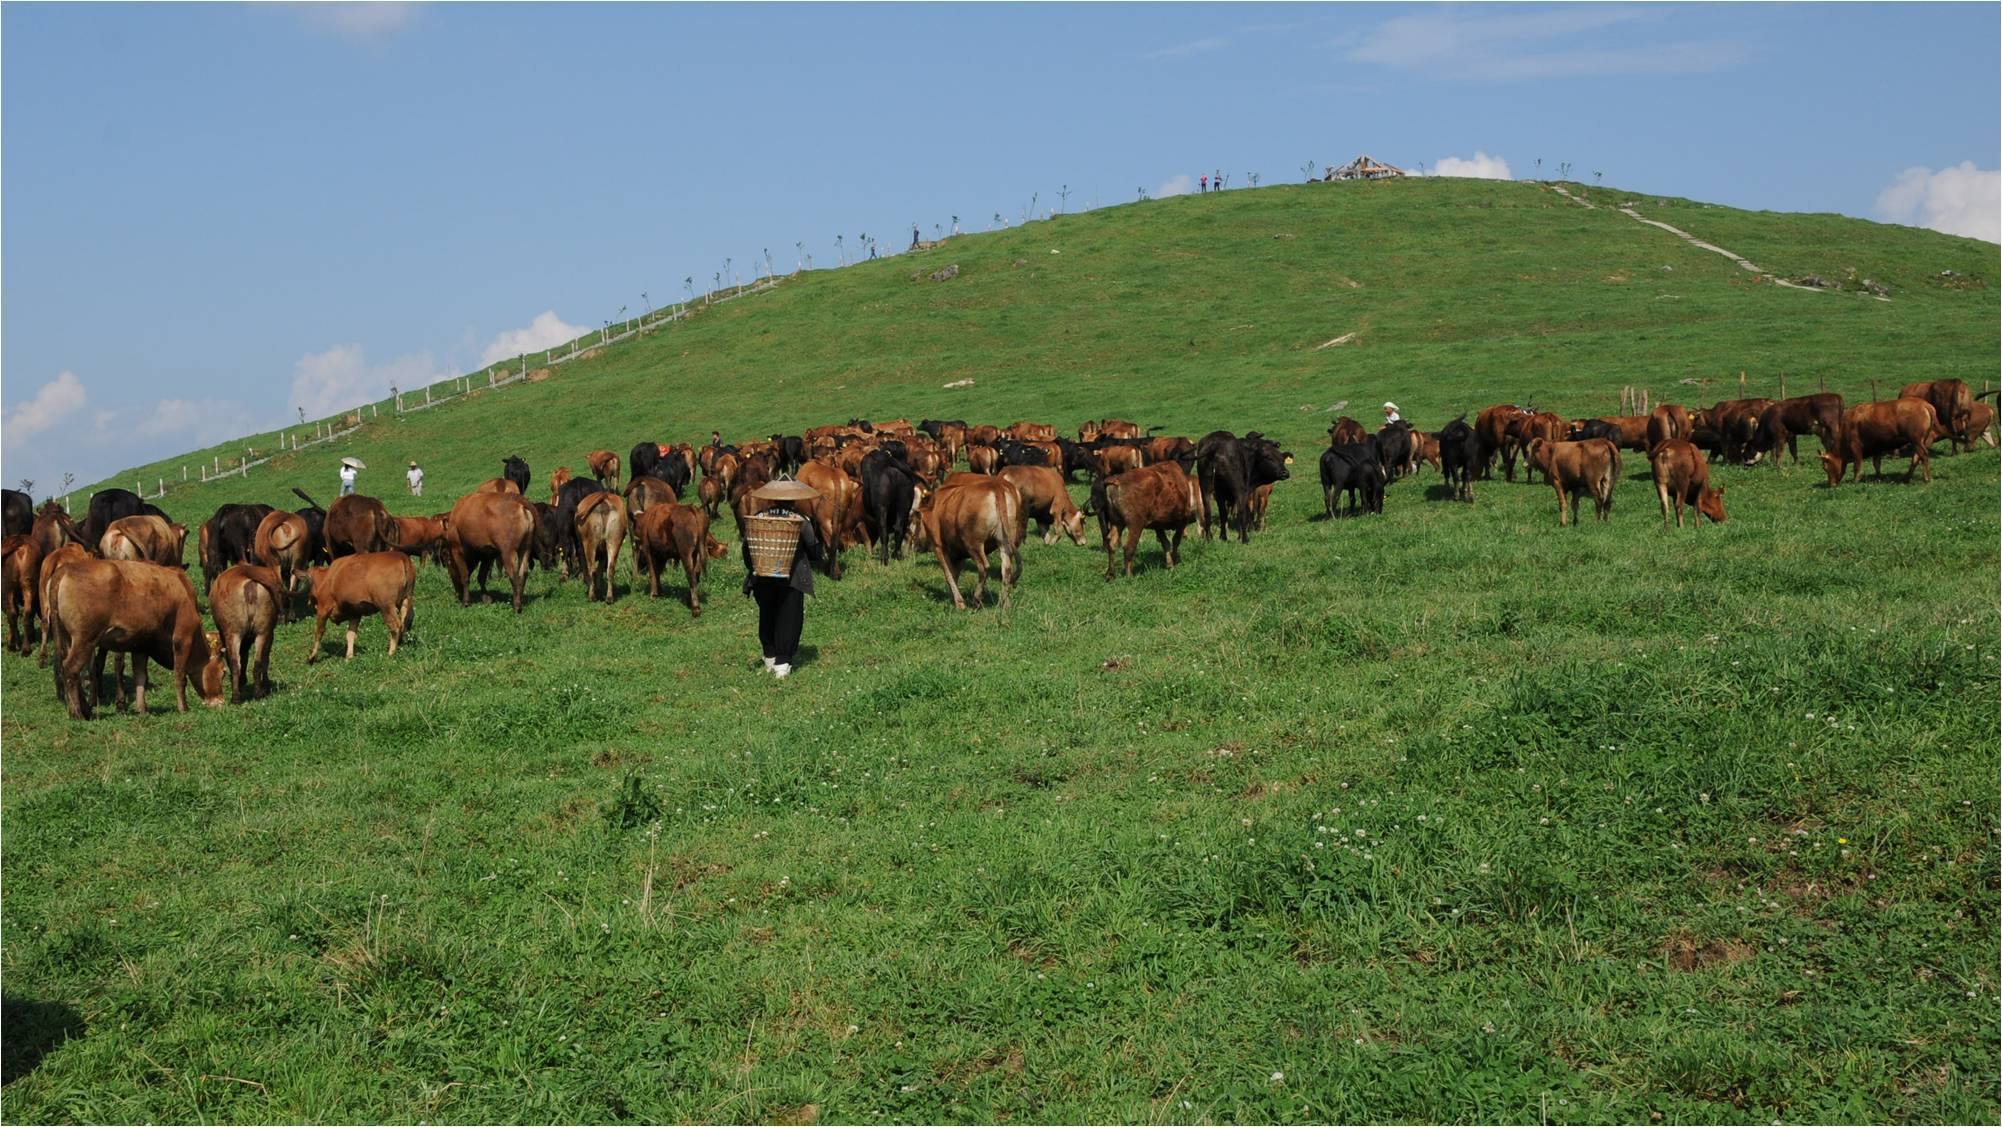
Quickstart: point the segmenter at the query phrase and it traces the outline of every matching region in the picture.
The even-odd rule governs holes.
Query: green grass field
[[[1262,189],[1106,208],[790,282],[532,382],[407,417],[160,503],[192,524],[225,500],[286,501],[294,484],[331,501],[337,457],[357,454],[394,512],[433,512],[520,452],[538,477],[598,446],[763,434],[861,415],[1076,422],[1110,413],[1183,434],[1261,428],[1299,456],[1252,544],[1193,543],[1171,573],[1148,538],[1137,579],[1105,583],[1101,551],[1030,542],[1014,611],[953,612],[931,558],[854,566],[808,605],[805,664],[784,684],[763,676],[734,553],[710,574],[703,618],[629,584],[610,608],[535,572],[525,613],[455,604],[442,571],[423,568],[411,644],[389,659],[379,622],[364,625],[357,660],[303,665],[310,623],[281,628],[271,699],[247,706],[69,722],[33,662],[9,654],[4,666],[5,1118],[9,1121],[1118,1120],[1993,1121],[1997,1118],[1998,464],[1995,450],[1936,458],[1933,483],[1824,487],[1818,466],[1722,468],[1728,523],[1666,533],[1635,455],[1608,524],[1560,530],[1547,486],[1482,482],[1473,506],[1441,500],[1433,472],[1391,486],[1382,517],[1324,523],[1314,466],[1334,402],[1371,425],[1388,397],[1425,428],[1494,402],[1527,399],[1570,416],[1612,412],[1623,384],[1691,403],[1822,384],[1857,401],[1920,377],[1995,378],[1997,247],[1835,217],[1754,214],[1644,196],[1643,210],[1779,271],[1884,280],[1893,301],[1781,289],[1610,210],[1588,211],[1530,183],[1417,181]],[[401,497],[404,458],[424,460],[430,497]],[[909,280],[956,261],[953,282]]]

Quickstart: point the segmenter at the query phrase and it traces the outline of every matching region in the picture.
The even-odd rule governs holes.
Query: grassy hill
[[[1577,415],[1613,411],[1622,385],[1690,403],[1823,385],[1856,401],[1919,377],[1995,378],[1997,247],[1831,216],[1767,215],[1595,189],[1780,273],[1882,281],[1892,299],[1780,289],[1668,234],[1531,184],[1421,180],[1261,189],[1133,204],[950,241],[940,250],[807,275],[520,385],[367,427],[219,484],[170,488],[163,507],[193,522],[223,501],[331,497],[337,457],[358,454],[394,512],[435,511],[519,452],[541,477],[598,446],[769,433],[857,415],[1075,422],[1110,413],[1182,433],[1261,428],[1300,456],[1252,544],[1194,544],[1172,574],[1149,543],[1138,578],[1105,584],[1100,552],[1030,543],[1014,612],[953,613],[931,559],[855,567],[808,606],[807,663],[784,685],[756,673],[755,619],[732,558],[708,579],[709,614],[632,593],[607,608],[538,573],[524,614],[454,604],[442,572],[423,569],[413,644],[390,659],[373,624],[354,663],[302,664],[310,626],[281,629],[271,699],[249,706],[69,723],[32,662],[4,659],[4,942],[7,1120],[1618,1120],[1991,1119],[1997,1111],[1997,455],[1938,457],[1934,483],[1823,487],[1817,466],[1721,468],[1729,523],[1665,534],[1635,457],[1608,524],[1558,530],[1547,487],[1483,482],[1471,507],[1442,500],[1432,474],[1392,486],[1382,518],[1322,523],[1313,464],[1334,404],[1372,424],[1387,397],[1423,426],[1506,399]],[[425,462],[430,497],[401,497],[404,458]],[[178,476],[181,458],[114,478]],[[911,280],[953,262],[954,281]]]

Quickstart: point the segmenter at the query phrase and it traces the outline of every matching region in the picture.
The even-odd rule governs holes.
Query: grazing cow
[[[1436,434],[1442,476],[1449,487],[1453,498],[1470,502],[1473,500],[1473,481],[1479,468],[1481,454],[1479,441],[1474,429],[1462,413]]]
[[[983,424],[967,428],[966,435],[967,444],[978,444],[994,446],[998,446],[1003,436],[1001,429],[992,425]]]
[[[1845,472],[1854,466],[1854,480],[1860,483],[1862,462],[1867,458],[1873,462],[1873,474],[1882,477],[1882,458],[1909,452],[1911,460],[1905,479],[1908,483],[1923,467],[1926,482],[1930,482],[1930,443],[1938,427],[1938,415],[1929,400],[1903,397],[1894,400],[1860,404],[1845,411],[1841,440],[1834,450],[1824,450],[1820,456],[1831,487],[1839,484]]]
[[[1650,415],[1631,415],[1627,416],[1606,416],[1574,421],[1565,437],[1569,442],[1595,438],[1607,439],[1624,449],[1645,451],[1647,443],[1647,428]]]
[[[256,530],[265,516],[275,511],[270,505],[226,503],[198,528],[198,558],[204,577],[204,591],[211,587],[216,576],[227,567],[254,560]]]
[[[315,629],[306,664],[318,662],[326,623],[331,619],[346,625],[346,660],[353,660],[359,620],[371,614],[381,614],[389,635],[388,655],[393,656],[414,620],[415,563],[400,551],[381,551],[347,555],[308,573],[315,610]],[[501,498],[500,504],[511,504],[525,512],[526,502],[500,494],[471,494],[460,503],[477,498]],[[456,506],[451,531],[459,531]]]
[[[309,533],[305,519],[294,513],[275,509],[261,520],[253,538],[253,556],[263,565],[274,569],[279,578],[281,595],[280,606],[286,622],[292,619],[291,595],[296,590],[301,573],[311,563]]]
[[[1116,439],[1139,439],[1144,434],[1138,425],[1130,421],[1113,418],[1099,420],[1098,427],[1101,436]]]
[[[497,562],[511,586],[514,612],[519,615],[528,564],[535,542],[536,512],[517,495],[474,493],[461,498],[455,505],[447,522],[446,556],[448,571],[461,606],[468,605],[472,568],[477,565],[481,599],[488,601],[487,582],[490,567]],[[574,524],[566,530],[566,538],[574,535]]]
[[[1663,403],[1654,406],[1647,417],[1647,424],[1644,436],[1645,450],[1651,450],[1662,441],[1673,439],[1691,440],[1694,432],[1694,424],[1691,413],[1686,407],[1678,404]]]
[[[1709,486],[1709,469],[1707,460],[1692,442],[1682,439],[1667,439],[1653,447],[1649,453],[1651,473],[1662,509],[1664,528],[1668,527],[1670,509],[1673,505],[1675,527],[1682,527],[1685,506],[1693,506],[1697,512],[1719,524],[1726,520],[1722,500],[1724,489]],[[1692,518],[1692,525],[1700,525],[1700,519]]]
[[[81,543],[72,542],[42,556],[37,573],[36,588],[38,615],[41,622],[41,639],[37,659],[38,667],[46,667],[50,657],[50,608],[51,582],[55,573],[68,564],[93,558]]]
[[[553,500],[562,525],[562,576],[567,579],[574,570],[581,571],[583,564],[583,548],[576,532],[576,519],[579,503],[591,494],[602,491],[602,486],[592,478],[573,478],[565,483]]]
[[[428,517],[391,517],[391,547],[413,557],[428,556],[435,562],[442,562],[442,558],[448,514],[439,514]]]
[[[254,699],[262,699],[272,691],[268,668],[275,625],[285,600],[279,574],[273,568],[238,563],[220,574],[209,590],[210,611],[217,629],[217,648],[229,671],[232,703],[242,703],[247,693]]]
[[[1134,575],[1134,560],[1142,534],[1153,529],[1164,553],[1164,566],[1171,569],[1179,564],[1179,548],[1189,525],[1201,522],[1203,509],[1200,485],[1174,461],[1165,461],[1113,477],[1096,479],[1092,487],[1092,510],[1097,514],[1108,562],[1106,577],[1109,582],[1115,578],[1114,557],[1115,530],[1124,530],[1124,560],[1127,577]]]
[[[531,564],[548,572],[558,571],[564,542],[564,527],[560,513],[554,505],[535,501],[531,505],[535,522],[532,536],[530,560]]]
[[[615,491],[619,488],[621,463],[617,454],[609,450],[594,450],[586,454],[587,465],[594,476]]]
[[[1016,486],[1020,495],[1025,520],[1034,518],[1045,545],[1054,544],[1059,534],[1066,535],[1077,545],[1084,545],[1084,513],[1076,507],[1069,495],[1061,475],[1046,467],[1011,466],[1003,469],[998,476]],[[978,475],[962,475],[974,479]],[[955,475],[947,481],[963,476]]]
[[[967,459],[969,468],[972,472],[991,475],[997,472],[1003,464],[1000,450],[989,444],[969,444],[966,448]]]
[[[610,603],[616,600],[615,580],[617,559],[629,527],[629,519],[623,498],[617,493],[602,491],[592,493],[578,502],[574,518],[582,555],[587,601],[598,601],[597,579],[602,565],[605,582],[603,601]]]
[[[29,535],[34,521],[34,508],[29,494],[13,489],[0,490],[4,497],[4,536]]]
[[[1344,492],[1348,495],[1347,515],[1353,516],[1360,512],[1381,514],[1386,476],[1374,442],[1335,444],[1324,450],[1320,458],[1319,474],[1324,496],[1324,515],[1331,519],[1339,516],[1338,501]]]
[[[630,478],[625,489],[625,499],[629,515],[635,518],[653,505],[673,503],[679,500],[672,489],[662,480],[651,475],[636,472]]]
[[[1340,416],[1328,429],[1330,445],[1345,445],[1369,442],[1370,435],[1361,423],[1351,417]]]
[[[1021,574],[1020,546],[1026,529],[1020,490],[1005,478],[971,476],[927,496],[918,516],[922,539],[931,545],[944,573],[956,609],[969,609],[956,580],[963,563],[970,559],[977,572],[974,605],[985,605],[990,551],[1000,555],[1000,608],[1011,607],[1011,593]]]
[[[1435,433],[1418,431],[1413,433],[1412,440],[1414,449],[1412,467],[1414,473],[1421,464],[1428,464],[1436,471],[1442,470],[1438,437]]]
[[[633,480],[644,475],[660,477],[659,466],[664,459],[665,447],[651,441],[642,441],[634,446],[628,456],[626,466]]]
[[[686,601],[692,616],[699,617],[702,612],[698,590],[709,560],[723,558],[727,548],[710,534],[709,517],[700,508],[670,503],[652,506],[637,517],[633,525],[635,572],[643,570],[649,577],[649,594],[657,598],[661,595],[660,570],[669,563],[679,561],[687,578]]]
[[[1371,440],[1376,448],[1379,461],[1383,467],[1388,481],[1393,481],[1411,471],[1415,460],[1414,427],[1408,422],[1400,420],[1383,427]]]
[[[1753,459],[1770,452],[1774,469],[1780,468],[1782,447],[1792,455],[1795,464],[1799,463],[1797,440],[1802,433],[1811,433],[1820,438],[1825,449],[1839,442],[1844,408],[1842,397],[1835,393],[1819,393],[1789,398],[1772,404],[1759,415],[1749,449]]]
[[[95,553],[105,532],[114,521],[128,516],[149,515],[166,516],[156,508],[147,504],[132,491],[114,488],[99,491],[91,497],[86,517],[81,530],[83,544]]]
[[[574,478],[569,466],[560,466],[552,472],[549,481],[551,504],[556,504],[562,487]]]
[[[1997,446],[1993,431],[1996,415],[1994,407],[1987,403],[1978,401],[1971,406],[1964,448],[1970,451],[1977,441],[1985,443],[1991,447]]]
[[[1972,439],[1969,428],[1974,398],[1968,385],[1963,380],[1950,378],[1906,384],[1899,392],[1899,398],[1914,398],[1926,401],[1933,407],[1940,425],[1957,445]]]
[[[918,492],[918,482],[909,467],[882,449],[867,454],[861,462],[862,512],[864,526],[880,553],[881,562],[888,564],[892,558],[901,558]]]
[[[1070,479],[1072,450],[1080,450],[1085,456],[1080,459],[1088,470],[1100,476],[1109,476],[1140,468],[1147,464],[1145,445],[1141,440],[1112,437],[1102,437],[1088,449],[1073,447],[1065,452],[1065,478]]]
[[[1561,441],[1568,428],[1562,418],[1554,413],[1537,411],[1522,414],[1510,420],[1508,431],[1509,444],[1503,454],[1506,480],[1513,482],[1517,462],[1525,456],[1530,444],[1538,439],[1553,442]],[[1538,468],[1533,461],[1525,464],[1525,482],[1529,480],[1531,470]]]
[[[146,712],[147,663],[150,659],[172,668],[178,711],[187,711],[187,682],[194,677],[199,698],[212,707],[222,704],[221,665],[213,659],[192,584],[184,570],[138,561],[81,559],[58,566],[45,589],[47,625],[56,667],[55,683],[72,719],[90,719],[108,654],[133,654],[136,710]],[[122,673],[116,676],[116,698],[121,709],[125,702]],[[85,693],[85,667],[91,669],[90,692]]]
[[[41,555],[39,547],[31,535],[13,534],[0,541],[0,602],[4,602],[4,610],[7,622],[6,648],[24,655],[29,653],[37,608],[37,584]]]
[[[1201,527],[1203,538],[1210,539],[1212,503],[1216,509],[1216,523],[1224,529],[1221,537],[1227,541],[1229,528],[1234,524],[1241,543],[1248,543],[1250,530],[1250,495],[1258,485],[1288,479],[1291,455],[1281,451],[1276,444],[1251,431],[1242,440],[1223,430],[1206,435],[1196,446],[1200,473]]]
[[[385,506],[378,499],[358,494],[338,497],[327,513],[324,533],[330,555],[335,559],[351,554],[385,551],[393,548],[391,518]]]
[[[1527,453],[1528,461],[1542,473],[1557,495],[1561,526],[1576,523],[1578,498],[1581,493],[1589,494],[1595,502],[1595,517],[1600,522],[1608,521],[1621,464],[1619,445],[1608,439],[1589,439],[1581,441],[1554,441],[1540,437],[1532,440]]]
[[[1056,437],[1056,428],[1050,424],[1018,421],[1005,428],[1004,434],[1021,442],[1053,441]]]
[[[517,493],[525,497],[531,478],[529,466],[525,460],[516,455],[511,455],[504,460],[502,476],[515,484]]]
[[[1491,478],[1492,467],[1497,454],[1509,447],[1510,431],[1516,419],[1533,414],[1531,410],[1511,404],[1498,404],[1483,409],[1477,414],[1474,426],[1479,450],[1479,478]]]
[[[819,492],[820,497],[800,501],[794,506],[800,514],[814,521],[823,545],[822,566],[829,578],[840,579],[843,573],[840,557],[843,535],[850,527],[861,522],[863,486],[826,459],[814,459],[803,464],[798,471],[797,480]],[[749,516],[757,509],[741,513]]]
[[[1195,444],[1189,438],[1178,436],[1159,436],[1147,441],[1143,449],[1143,465],[1151,465],[1172,460],[1179,464],[1186,474],[1193,474],[1196,460]]]
[[[186,526],[171,523],[157,516],[132,516],[112,522],[98,544],[98,554],[105,559],[150,562],[164,566],[183,568]]]
[[[1748,464],[1752,459],[1746,454],[1756,435],[1760,415],[1776,401],[1769,398],[1749,398],[1723,401],[1710,409],[1706,417],[1711,427],[1718,432],[1723,460],[1733,463]]]

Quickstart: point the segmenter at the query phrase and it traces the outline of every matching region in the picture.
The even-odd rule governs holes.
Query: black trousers
[[[788,580],[758,578],[753,581],[752,594],[759,608],[759,634],[763,655],[783,664],[792,664],[798,647],[803,625],[804,594],[792,587]]]

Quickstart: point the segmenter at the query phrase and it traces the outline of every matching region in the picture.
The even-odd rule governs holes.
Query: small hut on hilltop
[[[1361,155],[1347,165],[1328,168],[1323,177],[1323,181],[1356,180],[1373,180],[1403,177],[1408,174],[1404,170],[1379,161],[1369,155]]]

